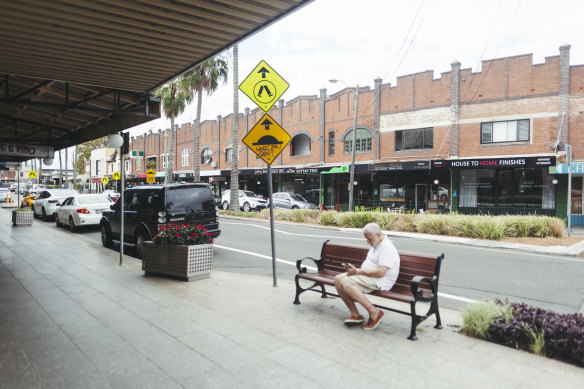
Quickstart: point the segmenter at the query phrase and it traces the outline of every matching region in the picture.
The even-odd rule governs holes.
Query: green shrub
[[[320,214],[320,224],[325,226],[330,225],[336,226],[337,225],[337,217],[339,213],[336,211],[325,211],[321,213]]]
[[[492,301],[482,301],[469,304],[463,314],[464,327],[464,331],[467,335],[481,339],[489,339],[488,330],[490,325],[494,323],[495,319],[503,317],[508,321],[512,316],[512,312],[509,307],[499,305]]]

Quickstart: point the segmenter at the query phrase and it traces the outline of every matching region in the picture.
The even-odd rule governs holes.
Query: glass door
[[[427,210],[426,207],[426,184],[415,184],[415,209],[416,213],[423,213]]]

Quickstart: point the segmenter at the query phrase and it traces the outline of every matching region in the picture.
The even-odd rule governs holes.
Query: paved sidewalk
[[[369,332],[356,328],[346,328],[342,323],[347,311],[339,299],[321,299],[318,293],[306,293],[301,296],[302,305],[293,305],[294,280],[279,279],[276,289],[269,278],[214,271],[210,278],[189,283],[161,277],[145,277],[138,260],[126,256],[124,266],[118,266],[119,254],[74,235],[63,242],[63,233],[36,220],[31,227],[11,227],[9,212],[0,209],[0,388],[108,388],[316,388],[320,387],[475,388],[579,388],[584,380],[584,369],[519,351],[466,337],[458,333],[462,320],[459,312],[441,310],[444,329],[435,330],[433,317],[421,325],[416,342],[408,341],[409,317],[388,312],[377,330]]]

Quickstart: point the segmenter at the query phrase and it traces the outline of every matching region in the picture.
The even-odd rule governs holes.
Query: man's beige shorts
[[[370,293],[379,289],[374,279],[371,277],[360,275],[356,275],[348,276],[347,273],[341,273],[336,277],[346,277],[352,285],[360,289],[364,293]]]

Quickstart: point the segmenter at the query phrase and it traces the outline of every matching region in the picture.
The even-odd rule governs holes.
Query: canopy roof
[[[0,115],[0,143],[52,146],[56,150],[116,132],[160,117],[160,103],[149,95],[155,88],[296,10],[312,0],[158,0],[58,0],[48,1],[26,0],[0,0]],[[0,154],[0,161],[30,159]]]

